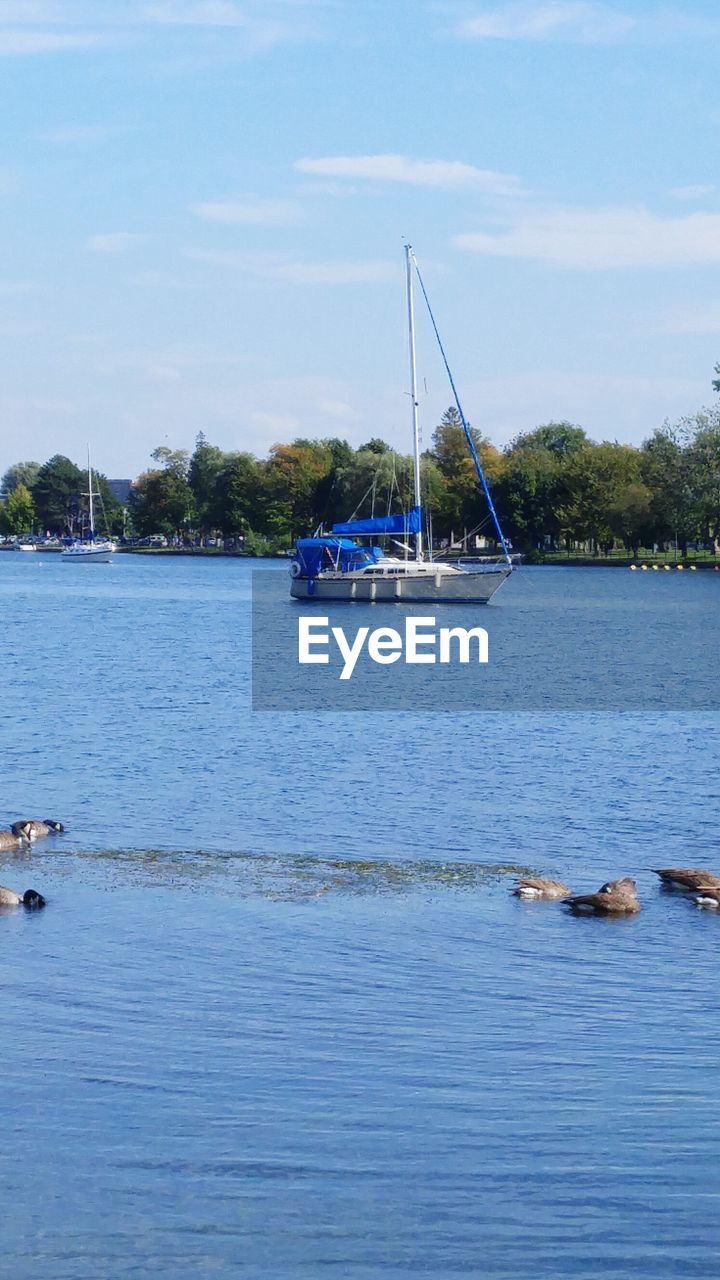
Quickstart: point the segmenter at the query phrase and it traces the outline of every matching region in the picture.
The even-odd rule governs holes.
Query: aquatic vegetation
[[[507,876],[515,876],[528,869],[516,864],[419,860],[331,858],[311,855],[273,854],[254,854],[243,851],[225,852],[196,850],[170,852],[151,849],[110,849],[69,855],[75,860],[83,862],[86,874],[94,863],[102,863],[105,878],[108,874],[143,887],[158,885],[187,889],[191,885],[201,892],[215,892],[221,884],[222,892],[244,897],[290,900],[310,900],[325,894],[360,896],[412,894],[419,892],[471,891]]]

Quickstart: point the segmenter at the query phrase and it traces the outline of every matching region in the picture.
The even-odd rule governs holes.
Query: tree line
[[[713,408],[656,430],[639,448],[615,442],[593,442],[581,427],[564,421],[548,423],[517,436],[502,452],[476,431],[472,431],[505,534],[515,549],[582,548],[599,554],[621,545],[636,555],[640,548],[676,543],[685,552],[690,542],[714,547],[720,538],[720,410]],[[391,449],[380,437],[353,449],[344,439],[300,439],[274,446],[264,460],[246,452],[224,452],[199,433],[193,453],[160,446],[151,454],[153,465],[133,481],[126,510],[114,498],[103,475],[94,476],[102,522],[109,531],[143,537],[158,534],[183,542],[220,536],[257,555],[289,547],[295,538],[352,517],[409,509],[413,504],[413,459]],[[494,533],[457,412],[450,407],[437,427],[421,464],[423,499],[435,544],[459,543],[475,532],[494,542]],[[81,532],[87,517],[87,476],[73,462],[58,454],[44,464],[18,463],[8,469],[1,483],[0,528],[8,534],[34,530],[62,535]]]
[[[87,470],[82,470],[66,456],[56,455],[43,464],[30,461],[17,463],[8,468],[0,482],[0,532],[10,535],[38,532],[65,535],[82,535],[87,529],[89,513],[88,480]],[[104,476],[93,472],[93,491],[96,496],[95,508],[101,523],[113,532],[121,533],[123,528],[123,508],[113,495]]]

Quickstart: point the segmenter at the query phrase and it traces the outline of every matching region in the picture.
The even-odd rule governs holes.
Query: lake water
[[[234,1276],[295,1280],[473,1276],[527,1280],[715,1277],[720,1253],[717,976],[720,918],[656,887],[654,865],[720,866],[717,713],[650,709],[628,713],[287,714],[250,712],[250,564],[239,561],[120,557],[110,566],[65,566],[54,556],[0,554],[2,825],[23,816],[60,818],[68,834],[0,857],[0,882],[48,896],[44,912],[7,911],[1,917],[3,1140],[0,1159],[5,1274],[14,1280]],[[659,647],[672,672],[689,652],[716,649],[720,576],[591,570],[520,570],[486,611],[526,629],[530,648],[578,607],[622,613],[624,644],[641,660]],[[629,921],[575,920],[555,904],[521,904],[507,892],[516,869],[561,876],[580,892],[622,873],[635,873],[645,910]],[[668,610],[679,622],[668,645]]]

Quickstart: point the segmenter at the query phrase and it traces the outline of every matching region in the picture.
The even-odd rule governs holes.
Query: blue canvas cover
[[[342,572],[359,569],[376,561],[383,554],[379,547],[362,547],[348,538],[327,536],[314,538],[298,539],[296,543],[296,557],[300,567],[302,577],[314,578],[322,571],[338,570]]]
[[[336,523],[332,527],[332,533],[340,535],[361,536],[387,534],[416,534],[422,531],[422,508],[414,507],[408,512],[382,517],[375,517],[354,521]]]

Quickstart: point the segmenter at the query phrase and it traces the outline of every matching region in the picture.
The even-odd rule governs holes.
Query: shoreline
[[[634,559],[628,556],[602,557],[571,555],[556,559],[534,559],[524,560],[515,568],[612,568],[641,571],[646,570],[684,570],[713,571],[720,570],[720,556],[709,558],[681,558],[670,560],[647,555]],[[242,551],[213,548],[147,547],[118,546],[115,554],[155,557],[227,558],[249,560],[290,560],[290,554],[279,553],[266,556],[253,556]],[[59,554],[64,548],[55,546],[37,548],[36,552],[26,554]],[[12,552],[16,549],[11,546],[0,546],[0,551]],[[443,559],[442,563],[454,563]]]

